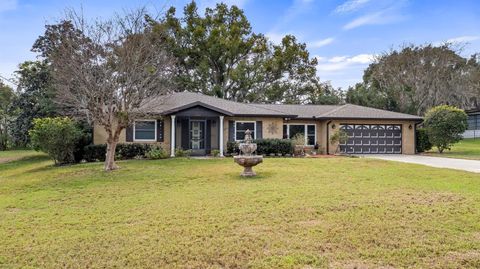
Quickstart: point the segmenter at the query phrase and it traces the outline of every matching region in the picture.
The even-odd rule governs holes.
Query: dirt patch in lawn
[[[346,261],[348,262],[339,263],[335,262],[335,263],[330,264],[330,268],[336,268],[355,269],[368,269],[372,268],[383,269],[393,269],[396,267],[388,266],[376,265],[368,264],[364,262],[360,261]]]
[[[454,251],[446,253],[444,256],[433,259],[430,263],[431,264],[430,268],[480,268],[480,250],[470,250],[472,251],[460,252]]]
[[[3,163],[5,163],[21,159],[22,158],[24,157],[6,157],[4,158],[0,158],[0,164]]]
[[[392,193],[390,197],[396,200],[400,200],[402,203],[409,204],[424,205],[445,204],[449,204],[463,202],[466,198],[458,194],[446,192],[408,192],[406,193]]]

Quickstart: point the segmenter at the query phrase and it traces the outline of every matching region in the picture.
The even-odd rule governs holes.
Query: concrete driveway
[[[480,161],[476,160],[469,160],[449,158],[437,157],[433,157],[418,155],[400,155],[402,154],[394,155],[375,155],[358,155],[361,157],[372,158],[393,161],[418,164],[434,167],[454,169],[467,171],[471,172],[480,173]]]

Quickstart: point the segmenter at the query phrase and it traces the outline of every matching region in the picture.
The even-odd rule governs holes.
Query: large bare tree
[[[452,44],[445,44],[440,46],[428,45],[419,46],[413,45],[404,46],[400,49],[387,52],[377,56],[374,62],[365,70],[363,83],[358,84],[347,92],[347,102],[420,115],[422,115],[430,108],[438,105],[447,104],[466,109],[477,106],[480,101],[480,58],[475,55],[468,59],[460,56],[461,46]]]
[[[151,99],[167,93],[172,90],[171,77],[175,67],[174,60],[165,49],[162,34],[155,30],[154,34],[144,20],[146,13],[144,8],[121,16],[117,14],[113,19],[88,21],[84,19],[83,15],[73,11],[67,13],[65,21],[70,21],[81,34],[74,37],[70,35],[64,36],[50,56],[52,64],[57,99],[59,103],[75,112],[83,113],[87,118],[103,127],[107,134],[107,150],[104,170],[113,170],[118,168],[114,160],[116,146],[122,131],[146,110],[144,106]]]

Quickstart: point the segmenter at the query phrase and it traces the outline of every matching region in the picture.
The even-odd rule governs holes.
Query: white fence
[[[463,138],[476,138],[480,139],[480,130],[468,130],[462,134]]]

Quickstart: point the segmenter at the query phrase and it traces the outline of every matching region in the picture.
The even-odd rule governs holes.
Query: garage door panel
[[[348,141],[342,145],[340,145],[340,151],[344,153],[353,154],[402,154],[402,126],[393,124],[341,124],[340,128],[346,132],[348,136]]]

